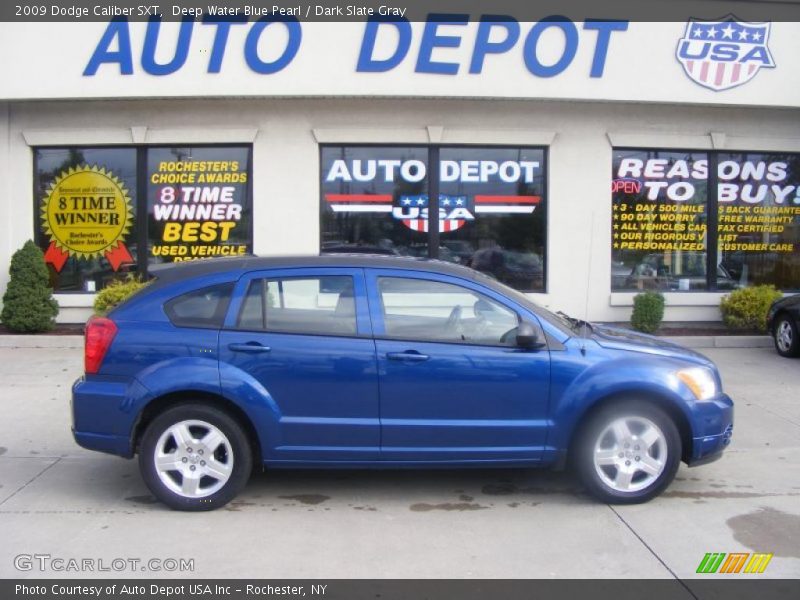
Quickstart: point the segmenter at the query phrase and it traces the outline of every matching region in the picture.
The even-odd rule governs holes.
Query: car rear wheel
[[[788,357],[794,357],[800,355],[800,338],[798,335],[797,327],[789,316],[784,314],[779,316],[776,321],[773,331],[773,336],[776,349],[781,356]]]
[[[247,482],[252,469],[252,452],[246,435],[239,424],[225,412],[210,406],[201,404],[184,404],[168,409],[156,417],[147,427],[142,438],[139,456],[140,469],[144,480],[154,496],[173,509],[191,511],[211,510],[223,506],[237,495]]]
[[[666,413],[654,405],[639,401],[627,401],[602,408],[592,416],[582,431],[577,447],[576,466],[583,483],[590,493],[604,502],[626,504],[646,502],[661,493],[673,479],[680,463],[681,451],[681,440],[676,425]]]

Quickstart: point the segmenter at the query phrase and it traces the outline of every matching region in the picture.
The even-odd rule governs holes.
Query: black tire
[[[782,313],[776,317],[772,335],[776,350],[780,356],[790,358],[800,356],[800,338],[797,327],[793,319],[788,314]],[[788,332],[791,338],[788,344],[784,341],[779,341],[779,336],[783,327],[788,327]]]
[[[677,427],[669,415],[653,403],[637,400],[624,400],[601,408],[591,416],[580,431],[573,455],[573,463],[585,488],[596,498],[609,504],[632,504],[646,502],[658,495],[671,483],[679,467],[682,450],[681,438]],[[599,441],[604,448],[615,447],[613,433],[604,433],[610,425],[623,418],[634,435],[645,431],[634,429],[649,422],[659,430],[661,441],[650,450],[634,450],[635,441],[630,443],[630,448],[623,448],[621,443],[617,449],[625,456],[619,457],[623,464],[643,465],[643,451],[650,458],[650,452],[657,452],[654,460],[663,462],[663,470],[656,476],[640,471],[635,472],[631,481],[631,491],[621,491],[607,481],[616,475],[618,469],[627,467],[609,465],[599,467],[595,465],[595,449]],[[615,450],[613,461],[620,455]],[[646,482],[649,476],[654,480]],[[605,478],[598,471],[604,472]],[[641,485],[642,489],[634,489]]]
[[[246,434],[238,422],[227,413],[210,405],[198,403],[186,403],[169,408],[159,415],[147,426],[142,437],[139,452],[139,464],[142,477],[154,496],[172,509],[187,511],[209,511],[223,506],[235,497],[245,486],[251,474],[253,466],[252,450]],[[229,465],[227,480],[210,476],[197,477],[198,483],[197,493],[189,497],[180,493],[184,481],[182,473],[176,469],[164,474],[172,484],[164,483],[156,467],[156,445],[162,445],[161,451],[172,445],[172,450],[166,454],[176,453],[175,463],[183,462],[180,468],[206,469],[205,464]],[[203,448],[198,439],[190,440],[179,454],[175,437],[167,432],[170,428],[184,422],[189,422],[190,437],[212,431],[208,426],[216,428],[226,439],[216,447],[214,458],[218,462],[199,463],[204,458],[208,458],[208,453],[199,456]]]

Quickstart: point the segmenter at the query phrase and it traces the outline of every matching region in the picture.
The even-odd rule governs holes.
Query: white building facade
[[[27,57],[0,63],[0,220],[6,229],[0,245],[0,287],[5,287],[11,254],[30,238],[44,250],[64,323],[85,320],[97,290],[126,272],[146,273],[156,263],[237,254],[288,255],[351,250],[439,257],[485,271],[550,307],[595,320],[627,321],[636,292],[652,289],[665,293],[668,321],[719,320],[719,298],[738,287],[769,282],[785,292],[800,291],[800,23],[744,23],[731,19],[705,22],[447,22],[259,23],[145,22],[0,24],[2,55]]]

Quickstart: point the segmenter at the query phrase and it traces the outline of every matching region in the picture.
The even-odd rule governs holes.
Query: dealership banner
[[[797,597],[800,592],[800,580],[771,580],[756,572],[733,579],[722,579],[714,573],[702,575],[703,579],[678,580],[674,579],[579,580],[495,579],[452,580],[438,579],[357,579],[302,580],[296,579],[22,579],[0,581],[0,594],[4,599],[27,598],[42,600],[75,600],[87,598],[101,598],[105,600],[187,600],[197,598],[240,600],[263,598],[287,600],[425,600],[484,600],[489,597],[517,600],[569,598],[591,598],[595,600],[639,600],[645,596],[649,600],[699,600],[721,598],[732,600],[774,600]]]

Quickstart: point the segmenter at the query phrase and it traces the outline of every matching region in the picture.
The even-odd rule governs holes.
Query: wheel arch
[[[575,448],[580,441],[585,428],[595,414],[601,410],[609,406],[631,400],[636,400],[650,403],[665,412],[677,427],[681,441],[681,460],[686,462],[692,457],[693,443],[693,434],[688,418],[678,406],[665,395],[652,390],[638,392],[634,391],[621,391],[602,396],[587,406],[576,420],[564,459],[565,464],[571,460],[575,453]]]
[[[138,453],[142,436],[146,428],[158,415],[175,406],[190,404],[201,404],[222,410],[236,421],[242,428],[250,443],[254,464],[258,465],[262,464],[262,451],[260,439],[252,420],[236,403],[220,395],[206,391],[194,390],[183,390],[167,393],[157,397],[148,402],[140,412],[134,424],[131,437],[131,449],[134,454]]]

